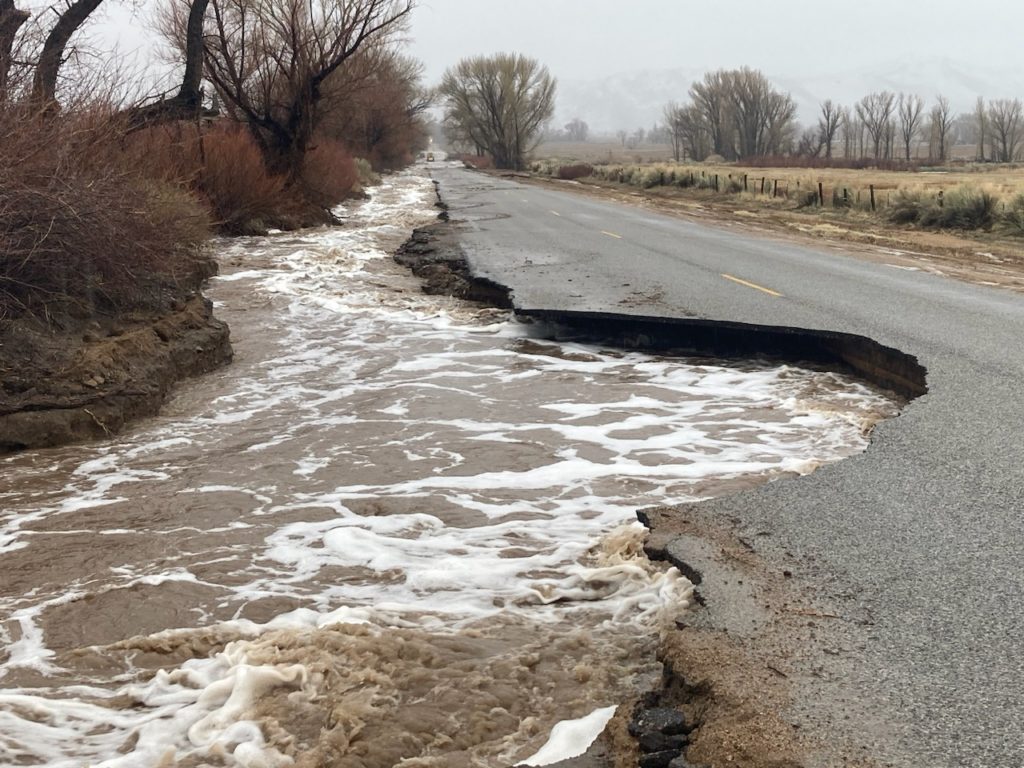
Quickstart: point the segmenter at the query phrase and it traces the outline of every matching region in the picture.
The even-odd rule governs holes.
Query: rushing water
[[[65,766],[414,766],[507,765],[538,750],[555,723],[610,707],[650,680],[657,628],[686,608],[690,585],[674,570],[653,566],[643,557],[637,507],[691,500],[816,465],[863,449],[865,426],[894,408],[886,399],[841,377],[780,366],[721,366],[539,340],[538,329],[516,323],[505,313],[422,295],[415,281],[387,257],[414,226],[432,218],[430,181],[413,174],[394,177],[350,211],[346,227],[228,242],[211,293],[234,332],[235,364],[182,388],[161,415],[106,443],[21,454],[0,462],[0,764]]]

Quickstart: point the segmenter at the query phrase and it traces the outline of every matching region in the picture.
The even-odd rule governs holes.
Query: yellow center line
[[[726,279],[749,288],[754,289],[775,297],[783,297],[783,294],[773,290],[724,273],[721,276]]]
[[[617,239],[623,239],[622,236],[611,232],[602,230],[601,233],[607,236]]]
[[[557,212],[553,210],[549,212],[558,217],[562,216]]]

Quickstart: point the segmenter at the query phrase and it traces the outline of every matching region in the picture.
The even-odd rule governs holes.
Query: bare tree
[[[985,145],[988,132],[988,126],[987,111],[984,98],[979,96],[976,102],[974,115],[976,123],[977,139],[977,159],[982,162],[986,161]]]
[[[521,170],[525,165],[526,157],[535,147],[541,130],[553,114],[556,83],[546,68],[534,59],[517,54],[498,54],[464,59],[444,74],[439,92],[446,101],[446,122],[453,124],[476,145],[488,151],[497,167]]]
[[[184,68],[181,84],[176,94],[149,104],[137,106],[128,112],[129,121],[137,128],[159,121],[196,118],[202,109],[202,82],[204,66],[204,25],[206,13],[210,0],[192,0],[188,5],[188,14],[184,15],[180,5],[170,5],[163,20],[164,32],[180,49],[184,58]]]
[[[250,0],[210,0],[203,41],[206,73],[231,116],[250,125],[273,171],[284,173],[291,182],[299,176],[306,153],[322,116],[325,82],[365,46],[386,43],[401,29],[414,4],[413,0],[267,0],[255,3]]]
[[[625,147],[629,135],[626,130],[621,129],[616,132],[616,136],[619,140],[622,147]]]
[[[0,0],[0,103],[4,102],[7,97],[10,71],[13,63],[16,36],[20,28],[31,18],[29,13],[16,7],[13,0]]]
[[[1018,146],[1020,141],[1022,109],[1022,105],[1020,99],[997,99],[989,102],[988,113],[988,120],[991,130],[994,158],[1001,162],[1011,162],[1016,159]]]
[[[738,157],[759,156],[778,153],[792,133],[796,107],[790,95],[777,92],[761,72],[747,68],[724,73],[723,81],[731,107],[730,115],[737,139],[735,150]]]
[[[335,139],[354,153],[371,161],[376,168],[389,169],[402,165],[409,151],[421,145],[426,147],[427,129],[423,116],[432,104],[433,92],[422,87],[423,66],[418,60],[402,55],[398,48],[387,46],[369,46],[326,81],[322,120],[318,128],[318,136]]]
[[[78,31],[103,0],[75,0],[61,13],[46,38],[36,61],[32,90],[32,101],[38,105],[49,106],[55,102],[58,76],[61,67],[64,62],[65,51],[73,35]]]
[[[900,134],[903,144],[905,156],[905,160],[910,161],[911,157],[913,144],[920,130],[923,120],[924,101],[919,95],[901,93],[899,96],[897,109],[900,125]]]
[[[818,128],[806,128],[801,131],[793,153],[801,157],[819,157],[824,146],[821,134]]]
[[[579,142],[587,142],[589,135],[589,127],[586,122],[579,118],[574,118],[564,127],[570,141]]]
[[[693,108],[699,112],[702,122],[710,136],[713,151],[730,160],[744,156],[760,156],[779,153],[791,144],[795,128],[795,104],[789,95],[776,90],[764,75],[759,71],[744,67],[736,70],[721,70],[707,73],[702,81],[694,83],[690,90]]]
[[[840,111],[840,128],[843,145],[843,154],[844,158],[853,158],[856,145],[857,121],[849,107],[843,107]]]
[[[842,109],[829,99],[821,103],[818,124],[818,138],[819,146],[823,146],[825,150],[825,157],[831,159],[833,155],[833,146],[842,118]]]
[[[888,91],[872,93],[864,97],[856,105],[857,114],[871,138],[873,147],[873,155],[874,159],[880,159],[892,115],[895,98],[894,94]]]
[[[734,145],[731,128],[729,124],[729,75],[725,70],[706,73],[703,80],[692,85],[689,92],[694,105],[699,110],[711,136],[713,153],[727,157],[735,157]]]
[[[940,95],[931,111],[931,133],[932,155],[941,162],[947,160],[948,148],[948,141],[954,117],[947,97]]]
[[[683,108],[674,102],[669,102],[664,108],[663,113],[672,150],[674,160],[678,162],[682,159],[684,138],[683,129],[683,125],[681,113]]]
[[[713,151],[713,142],[710,128],[701,109],[696,104],[692,104],[681,111],[680,116],[682,132],[686,142],[686,148],[691,158],[698,160],[705,160]]]

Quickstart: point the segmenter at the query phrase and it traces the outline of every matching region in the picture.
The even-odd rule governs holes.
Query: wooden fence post
[[[744,173],[743,180],[743,186],[744,192],[748,192],[748,175]]]
[[[873,212],[876,210],[875,192],[873,184],[869,185],[870,193],[870,207]]]
[[[824,202],[823,183],[819,181],[818,188],[819,206],[823,208],[824,206]]]

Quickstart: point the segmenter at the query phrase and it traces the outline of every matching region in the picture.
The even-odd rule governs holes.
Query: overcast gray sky
[[[1024,0],[856,0],[840,3],[828,0],[513,0],[422,0],[414,13],[410,31],[412,53],[425,63],[428,82],[438,82],[444,70],[464,56],[501,51],[520,52],[541,60],[560,81],[556,124],[580,116],[601,131],[652,125],[667,100],[685,100],[688,85],[705,71],[747,65],[758,69],[797,99],[801,120],[813,123],[818,103],[828,97],[847,104],[876,89],[919,93],[930,103],[940,93],[949,97],[955,110],[971,110],[975,98],[1024,97]]]
[[[684,67],[716,68],[749,65],[771,74],[794,75],[807,70],[831,71],[863,68],[873,61],[920,57],[947,57],[988,67],[1020,68],[1024,63],[1024,3],[1019,0],[854,0],[848,3],[822,0],[423,0],[413,14],[413,52],[426,63],[428,75],[434,80],[459,57],[502,50],[523,52],[543,60],[556,76],[573,79],[596,78],[629,70]]]
[[[932,101],[939,92],[950,98],[956,110],[970,110],[975,98],[1024,97],[1024,0],[854,0],[842,3],[824,0],[442,0],[418,0],[409,29],[410,52],[425,63],[427,84],[437,83],[445,69],[466,56],[504,51],[525,53],[542,61],[560,81],[556,123],[581,116],[601,131],[648,126],[658,119],[664,102],[684,99],[690,82],[707,70],[748,65],[759,69],[797,100],[802,119],[812,123],[819,101],[828,97],[849,104],[872,90],[907,90]],[[152,31],[148,31],[145,11],[133,16],[128,3],[103,3],[103,20],[94,31],[108,45],[116,43],[130,66],[133,50],[151,72]],[[162,0],[141,0],[142,7]]]

